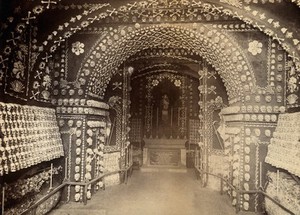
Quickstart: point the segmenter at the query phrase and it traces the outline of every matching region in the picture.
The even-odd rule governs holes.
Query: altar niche
[[[182,139],[162,139],[164,138],[156,139],[158,138],[153,139],[149,139],[145,138],[144,140],[145,142],[145,146],[143,150],[143,163],[145,166],[149,166],[172,167],[185,167],[186,165],[186,150],[185,146],[186,140]]]
[[[173,84],[170,80],[164,80],[157,85],[157,86],[153,88],[153,97],[151,113],[152,129],[152,138],[161,138],[165,139],[174,138],[179,138],[180,134],[180,109],[181,111],[180,102],[180,89]]]

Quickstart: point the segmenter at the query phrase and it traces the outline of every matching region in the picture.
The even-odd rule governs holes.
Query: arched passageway
[[[66,0],[56,1],[26,2],[26,6],[18,7],[15,0],[4,4],[11,9],[0,14],[4,19],[1,26],[0,57],[0,119],[1,155],[0,178],[3,197],[2,212],[8,214],[21,214],[30,204],[35,212],[45,213],[55,205],[60,197],[62,201],[88,202],[96,196],[97,191],[126,181],[132,165],[149,170],[165,167],[175,167],[181,170],[192,166],[200,177],[202,186],[217,189],[220,176],[225,184],[222,189],[236,210],[258,213],[267,210],[270,214],[281,210],[266,198],[267,194],[297,214],[298,202],[285,202],[284,199],[293,199],[294,191],[281,194],[282,187],[293,184],[299,180],[296,138],[298,134],[291,126],[297,127],[296,119],[299,106],[299,51],[300,47],[298,15],[299,4],[294,1],[213,1],[183,0],[115,1],[108,3],[96,3],[92,0],[88,0],[86,4]],[[39,189],[27,188],[32,182]],[[20,195],[15,195],[10,191],[15,188]],[[45,202],[37,201],[41,196],[45,197]],[[291,17],[283,15],[280,11],[286,11]],[[51,16],[52,22],[46,21]]]

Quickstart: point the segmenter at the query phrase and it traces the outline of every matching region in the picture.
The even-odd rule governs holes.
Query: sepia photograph
[[[0,0],[0,215],[300,215],[300,0]]]

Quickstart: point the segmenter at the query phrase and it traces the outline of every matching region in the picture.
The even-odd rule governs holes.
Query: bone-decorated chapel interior
[[[147,178],[150,171],[158,178],[165,173],[181,178],[188,177],[195,190],[199,189],[199,198],[210,198],[201,195],[201,189],[209,190],[229,202],[233,212],[227,214],[267,214],[271,215],[300,214],[300,91],[300,0],[122,0],[1,0],[0,5],[0,163],[1,214],[8,214],[61,214],[58,209],[74,204],[87,209],[96,198],[105,200],[110,189],[122,188],[112,199],[125,195],[137,176]],[[150,214],[160,214],[159,208],[154,205],[144,210],[155,211]],[[123,214],[142,214],[134,212],[134,202],[130,202],[133,211]],[[170,209],[161,214],[180,214]],[[138,190],[147,198],[147,193],[141,186]],[[206,214],[204,210],[194,214]]]

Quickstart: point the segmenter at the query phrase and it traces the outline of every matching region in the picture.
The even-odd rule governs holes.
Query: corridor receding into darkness
[[[71,203],[65,204],[57,209],[53,210],[49,215],[81,215],[85,214],[94,215],[199,215],[231,215],[235,213],[230,201],[225,195],[221,196],[219,192],[206,188],[201,188],[200,183],[196,178],[192,169],[187,172],[147,171],[148,172],[134,171],[127,185],[123,184],[117,186],[109,187],[104,191],[97,193],[92,200],[88,202],[86,206],[80,203]]]

